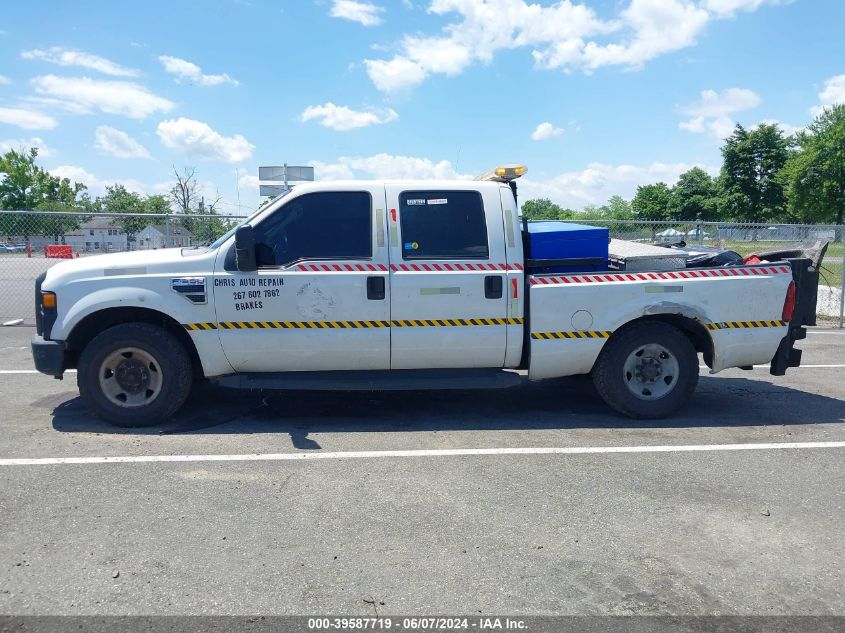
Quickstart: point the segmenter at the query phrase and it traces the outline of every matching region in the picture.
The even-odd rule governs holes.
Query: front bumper
[[[37,370],[42,373],[59,378],[63,376],[65,357],[65,343],[61,341],[44,340],[43,337],[36,335],[31,339],[31,345],[34,363]]]

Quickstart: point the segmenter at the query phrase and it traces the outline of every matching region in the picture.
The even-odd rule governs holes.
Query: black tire
[[[81,397],[87,406],[99,416],[117,426],[124,427],[136,427],[153,426],[170,418],[181,406],[189,395],[192,383],[192,365],[188,354],[176,337],[163,328],[145,323],[127,323],[114,326],[97,335],[83,350],[78,365],[77,382]],[[149,401],[130,408],[126,405],[120,406],[112,401],[103,389],[100,372],[106,360],[123,348],[135,348],[153,359],[153,364],[135,361],[142,366],[140,372],[146,372],[146,364],[153,368],[146,374],[161,373],[156,379],[158,383],[158,392]],[[131,388],[139,391],[144,388],[142,382],[140,388],[133,384]],[[108,380],[116,380],[113,373]]]
[[[656,321],[646,321],[625,327],[614,334],[602,350],[593,371],[594,385],[604,401],[613,409],[629,417],[637,419],[652,419],[663,418],[673,413],[687,402],[696,388],[699,374],[698,357],[693,345],[683,332],[671,325]],[[631,373],[626,371],[626,361],[645,345],[661,345],[677,364],[676,376],[662,375],[663,380],[672,379],[667,385],[668,393],[658,396],[643,388],[639,397],[634,392],[639,391],[642,384],[636,377],[632,382]],[[661,380],[659,375],[653,382]]]

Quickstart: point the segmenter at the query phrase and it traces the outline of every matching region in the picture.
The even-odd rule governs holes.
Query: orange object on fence
[[[73,259],[73,253],[72,246],[68,245],[45,245],[45,256],[49,258],[58,258]]]

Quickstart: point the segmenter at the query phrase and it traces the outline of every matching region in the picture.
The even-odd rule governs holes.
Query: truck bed
[[[606,341],[617,328],[643,317],[658,315],[669,321],[682,319],[690,328],[696,328],[712,348],[712,354],[706,359],[713,373],[730,367],[745,366],[771,361],[788,329],[788,324],[782,320],[782,311],[788,287],[793,278],[791,265],[784,263],[708,269],[681,269],[668,271],[615,272],[529,275],[530,379],[589,373]],[[754,329],[754,336],[749,336],[748,329]]]

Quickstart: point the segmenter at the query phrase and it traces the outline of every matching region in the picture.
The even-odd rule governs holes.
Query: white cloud
[[[186,60],[170,56],[159,56],[158,59],[163,66],[166,72],[175,75],[177,81],[182,80],[189,81],[202,86],[213,86],[228,83],[236,86],[240,83],[225,73],[219,74],[204,74],[200,66]]]
[[[548,6],[521,0],[431,0],[429,14],[457,16],[437,35],[407,35],[400,41],[397,54],[389,59],[365,59],[364,63],[375,86],[383,92],[395,92],[415,86],[432,74],[456,75],[475,62],[490,63],[497,51],[520,48],[529,49],[535,64],[538,68],[592,71],[605,66],[621,66],[636,69],[658,56],[692,46],[710,20],[730,17],[738,10],[751,11],[765,4],[779,4],[778,0],[708,0],[702,5],[686,0],[632,0],[609,19],[603,19],[586,3],[573,0],[560,0]]]
[[[329,14],[333,17],[340,18],[360,23],[364,26],[375,26],[381,24],[383,20],[380,16],[384,9],[369,2],[362,2],[354,0],[334,0]]]
[[[701,100],[684,108],[684,112],[692,116],[703,116],[708,118],[745,110],[757,107],[761,101],[759,95],[749,89],[737,88],[730,88],[720,92],[712,90],[705,90],[701,92]]]
[[[139,71],[124,67],[100,56],[80,51],[65,49],[61,47],[53,47],[47,50],[37,49],[21,52],[21,58],[26,59],[36,59],[63,66],[78,66],[113,76],[128,77],[137,76]]]
[[[425,79],[427,72],[421,64],[401,56],[397,56],[390,60],[364,60],[368,74],[376,88],[382,92],[393,93],[419,84]]]
[[[472,175],[460,174],[449,161],[443,160],[436,162],[426,158],[403,156],[381,153],[367,157],[341,157],[331,164],[312,160],[309,164],[315,167],[315,179],[320,180],[339,180],[357,178],[399,179],[470,179]]]
[[[128,135],[127,133],[109,126],[98,126],[95,132],[95,147],[96,147],[113,156],[119,158],[151,158],[150,153],[146,148]]]
[[[57,122],[54,118],[40,112],[36,111],[18,108],[10,108],[0,107],[0,123],[14,125],[24,129],[41,130],[48,130],[57,127]]]
[[[80,112],[91,112],[96,109],[106,113],[122,115],[135,119],[141,119],[158,112],[168,112],[174,107],[173,103],[148,91],[145,87],[131,82],[104,80],[96,80],[86,77],[61,77],[54,75],[47,75],[33,78],[31,83],[36,92],[49,98],[68,102]]]
[[[307,107],[300,116],[301,121],[306,122],[317,118],[322,126],[338,131],[346,131],[358,128],[388,123],[398,119],[398,115],[393,109],[361,111],[352,110],[346,106],[338,106],[330,102],[321,105]]]
[[[11,83],[11,80],[7,77],[3,75],[0,75],[0,85],[7,85]]]
[[[787,4],[793,0],[703,0],[702,4],[703,8],[720,17],[730,17],[740,11],[750,12],[756,10],[762,6],[767,4],[772,5]]]
[[[83,106],[77,103],[50,97],[24,96],[21,100],[22,103],[29,104],[37,108],[42,108],[66,112],[73,114],[88,114],[92,111],[87,106]]]
[[[33,147],[38,149],[38,154],[40,158],[45,158],[53,156],[56,153],[39,137],[0,140],[0,154],[4,154],[10,150],[21,151],[27,151]]]
[[[228,137],[223,136],[214,130],[208,124],[198,121],[182,117],[174,120],[166,120],[159,123],[156,132],[165,146],[191,156],[233,163],[242,161],[251,157],[254,147],[246,138],[239,134]]]
[[[96,190],[104,189],[104,185],[101,181],[88,171],[81,167],[69,165],[61,165],[50,170],[51,174],[60,178],[67,178],[72,182],[81,182],[91,189]]]
[[[548,180],[538,181],[525,177],[520,180],[519,186],[521,201],[536,198],[549,198],[560,205],[578,210],[589,204],[604,204],[612,195],[620,195],[630,200],[640,185],[662,181],[670,185],[674,184],[682,173],[694,166],[682,163],[654,163],[645,166],[627,165],[613,165],[601,163],[592,163],[582,170],[565,172]],[[712,174],[718,173],[718,167],[703,167]]]
[[[107,186],[118,184],[123,185],[127,190],[146,195],[147,189],[143,184],[138,181],[133,179],[111,180],[104,180],[99,178],[82,167],[71,165],[60,165],[60,166],[50,169],[50,173],[61,178],[67,178],[72,182],[79,182],[86,185],[89,193],[93,196],[104,195]]]
[[[825,107],[845,103],[845,74],[829,78],[825,82],[823,90],[819,94],[820,105],[816,106],[811,109],[811,113],[815,118],[822,113]]]
[[[546,180],[534,180],[524,177],[519,181],[520,198],[524,200],[541,197],[547,197],[564,206],[580,209],[589,204],[603,204],[613,195],[621,195],[627,199],[631,198],[639,185],[662,181],[670,185],[674,184],[682,173],[694,166],[683,163],[655,163],[643,166],[591,163],[585,169],[566,172]],[[341,157],[333,162],[311,161],[317,180],[340,180],[360,178],[395,179],[472,179],[475,174],[464,174],[459,172],[449,160],[433,161],[427,158],[381,153],[366,157]],[[718,173],[718,167],[707,166],[703,168],[712,174]],[[245,186],[249,181],[247,176],[242,176],[241,181]]]
[[[678,124],[680,128],[693,133],[703,133],[708,132],[717,138],[722,139],[730,135],[734,128],[735,122],[731,115],[737,112],[753,109],[760,105],[761,100],[758,94],[751,90],[742,88],[731,88],[719,92],[712,90],[702,90],[700,100],[683,108],[682,112],[691,118]]]
[[[252,175],[246,174],[239,177],[238,181],[238,185],[240,189],[244,189],[249,191],[250,193],[257,194],[259,190],[259,179],[257,175]]]
[[[565,129],[556,127],[551,122],[543,122],[539,124],[531,135],[531,138],[536,141],[547,140],[562,135]]]

